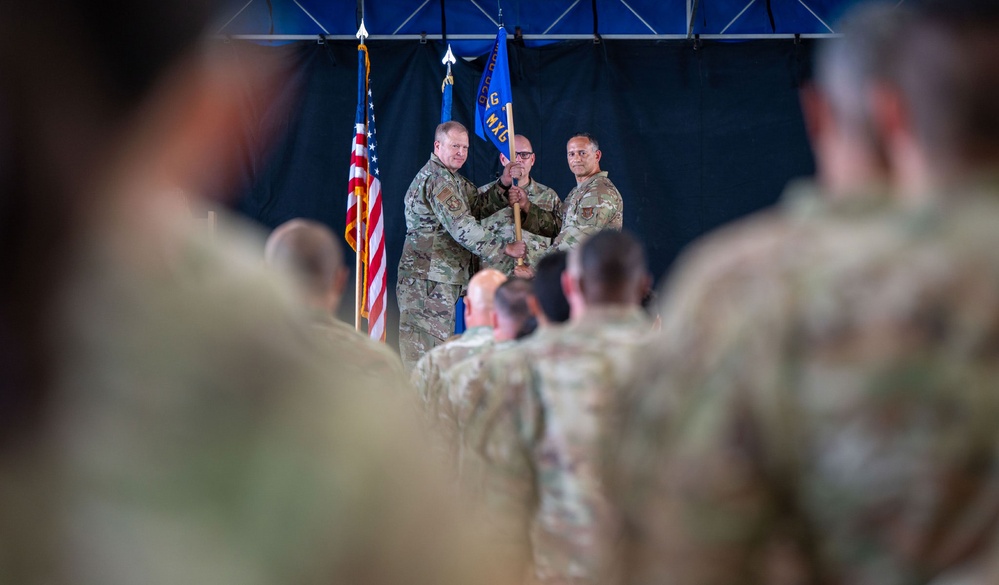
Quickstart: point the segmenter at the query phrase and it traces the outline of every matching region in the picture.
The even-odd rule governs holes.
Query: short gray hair
[[[819,46],[816,57],[815,84],[828,100],[839,123],[857,133],[873,136],[872,112],[869,107],[868,90],[879,81],[892,81],[899,59],[901,42],[912,19],[912,11],[905,7],[882,1],[864,4],[849,12],[837,28],[844,37],[825,41]]]
[[[466,127],[460,123],[452,120],[439,124],[436,129],[435,134],[435,141],[439,141],[443,142],[447,137],[450,132],[455,131],[462,133],[468,134]]]

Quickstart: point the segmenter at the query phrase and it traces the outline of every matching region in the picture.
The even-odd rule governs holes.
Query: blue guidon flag
[[[507,111],[512,112],[512,95],[507,54],[507,34],[504,27],[500,27],[488,62],[481,78],[476,103],[475,131],[480,138],[491,141],[497,148],[511,160],[513,160],[512,143],[512,136],[508,131],[508,120]]]

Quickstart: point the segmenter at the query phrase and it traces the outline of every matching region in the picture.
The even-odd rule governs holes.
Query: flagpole
[[[475,128],[478,136],[493,143],[501,153],[505,153],[509,165],[517,160],[514,146],[515,134],[513,119],[513,100],[507,53],[507,34],[502,22],[502,8],[499,9],[499,30],[488,62],[480,80],[476,109]],[[520,225],[520,205],[515,203],[513,207],[516,242],[522,242],[522,231]],[[511,176],[513,186],[519,182]],[[504,118],[497,110],[502,109],[505,113]],[[523,265],[523,259],[518,259],[518,265]]]
[[[511,163],[516,161],[515,142],[515,135],[513,109],[512,101],[506,105],[506,113],[508,133],[509,138],[508,143],[508,159]],[[522,241],[522,230],[521,209],[519,203],[513,203],[513,212],[515,228],[515,241],[519,242]],[[503,27],[502,10],[500,6],[498,17],[499,17],[500,27]],[[517,258],[516,263],[519,266],[524,266],[524,258]],[[514,186],[518,185],[518,179],[511,176],[512,183]]]
[[[362,245],[365,235],[362,231],[362,225],[364,222],[360,221],[362,214],[359,201],[358,206],[358,220],[356,223],[356,240],[357,244],[355,258],[355,331],[361,332],[363,306],[364,292],[364,274],[362,258]],[[363,18],[362,16],[361,24],[356,36],[359,40],[362,47],[365,43],[365,39],[369,35],[364,26]],[[367,122],[365,122],[365,137],[367,134]],[[367,75],[365,75],[365,84],[367,84]],[[365,87],[364,95],[366,96],[367,92]],[[367,177],[364,182],[367,183]]]
[[[512,102],[506,105],[507,123],[508,132],[510,137],[508,141],[509,152],[508,159],[512,162],[516,161],[515,143],[515,134],[514,125],[513,106]],[[514,203],[513,207],[513,211],[515,227],[515,240],[518,242],[522,241],[522,224],[520,207],[519,203]],[[524,263],[524,258],[517,258],[516,264],[521,267]],[[518,179],[511,177],[514,186],[518,184]]]
[[[449,43],[447,51],[442,60],[442,64],[446,65],[446,74],[442,84],[442,100],[441,123],[447,122],[451,120],[452,100],[452,91],[454,83],[452,72],[452,64],[457,63]]]
[[[509,138],[508,143],[508,159],[511,163],[516,162],[514,118],[513,113],[512,94],[511,101],[506,106],[506,113],[508,133]],[[520,207],[519,203],[514,203],[513,208],[513,212],[515,227],[515,241],[519,242],[522,241],[522,224]],[[498,16],[499,27],[503,29],[503,12],[499,0],[497,0]],[[516,263],[519,266],[524,266],[524,258],[517,258]],[[518,186],[518,179],[511,176],[512,184]]]

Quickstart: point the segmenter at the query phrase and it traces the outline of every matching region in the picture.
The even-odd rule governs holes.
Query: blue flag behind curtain
[[[491,141],[497,148],[512,161],[512,136],[509,135],[507,125],[507,107],[512,107],[512,95],[507,54],[507,34],[505,28],[500,26],[494,46],[481,79],[476,100],[475,132],[480,138]]]
[[[443,93],[441,115],[441,123],[447,122],[451,120],[453,84],[453,77],[450,75],[446,75],[442,86]]]
[[[442,84],[442,94],[441,123],[447,122],[451,120],[453,97],[453,79],[449,67]],[[459,297],[456,303],[455,310],[455,323],[454,334],[462,334],[466,328],[464,317],[464,304],[463,297]]]

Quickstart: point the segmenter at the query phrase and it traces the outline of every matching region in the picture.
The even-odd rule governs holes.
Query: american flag
[[[382,211],[382,193],[379,173],[373,99],[369,89],[368,96],[368,130],[367,134],[368,144],[367,215],[366,227],[368,256],[366,270],[366,307],[370,338],[385,340],[385,297],[387,285],[387,276],[385,267],[384,226]]]
[[[360,315],[368,320],[368,333],[371,338],[385,341],[385,294],[387,282],[385,267],[384,228],[382,213],[381,186],[378,173],[375,134],[375,119],[368,82],[369,62],[366,48],[363,44],[358,46],[358,102],[355,120],[355,130],[351,159],[345,236],[348,243],[359,255],[363,273],[357,276],[363,279],[362,300],[360,306]],[[358,242],[358,232],[362,236]]]
[[[352,147],[349,177],[345,238],[352,249],[361,254],[362,262],[366,259],[363,237],[359,248],[357,236],[359,230],[362,235],[366,233],[365,224],[367,205],[367,144],[366,139],[367,53],[365,45],[360,45],[358,53],[358,99],[356,111],[354,139]]]

